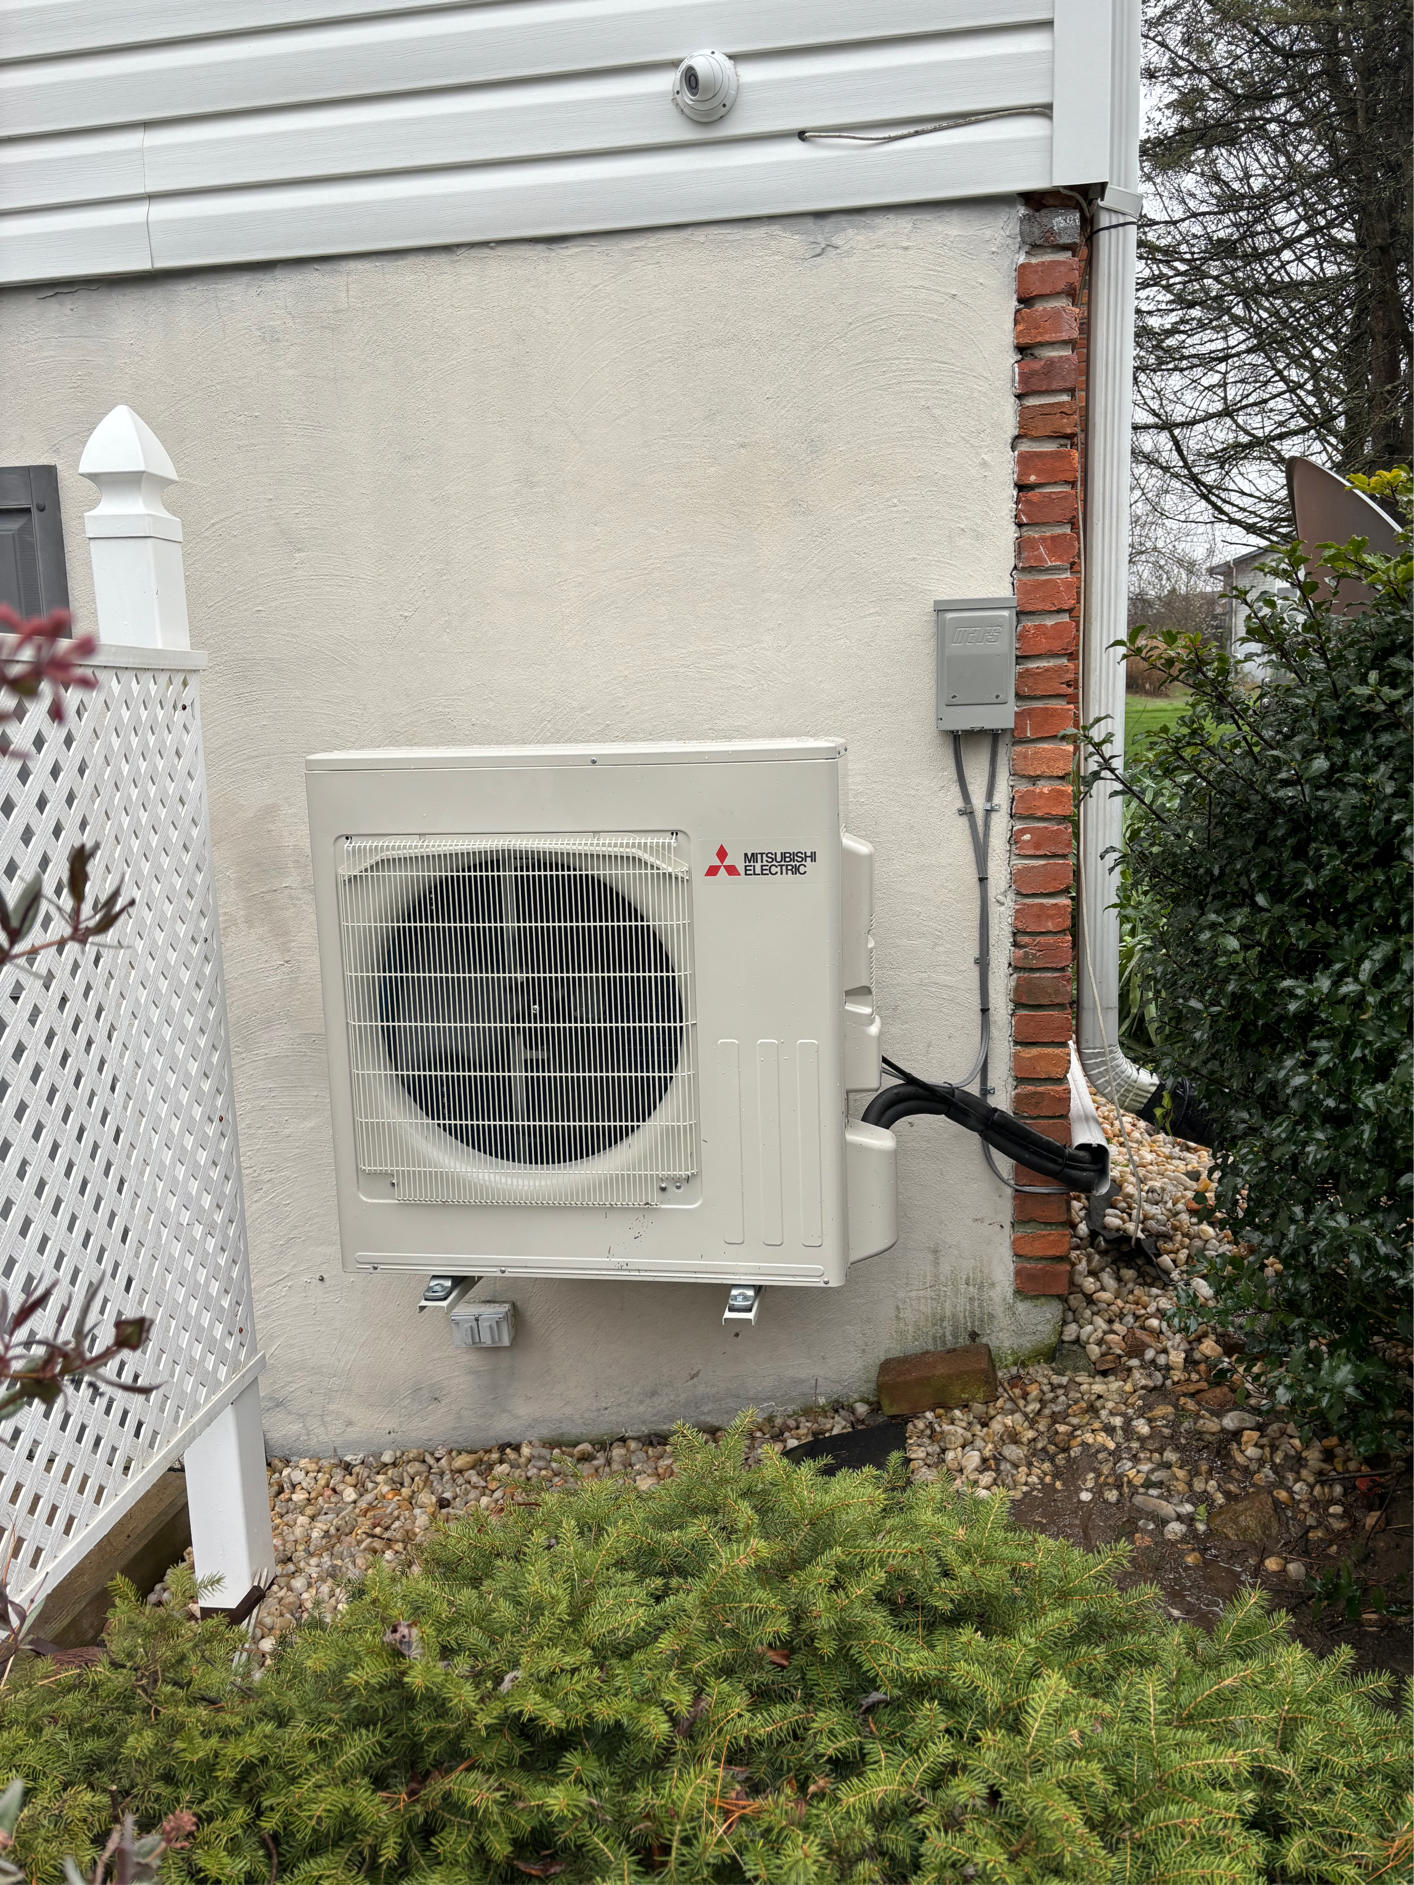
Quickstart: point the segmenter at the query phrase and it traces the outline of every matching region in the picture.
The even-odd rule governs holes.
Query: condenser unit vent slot
[[[356,1151],[361,1177],[406,1202],[626,1206],[656,1204],[697,1171],[698,1120],[689,880],[686,849],[675,834],[538,834],[526,835],[348,838],[343,841],[338,886]]]

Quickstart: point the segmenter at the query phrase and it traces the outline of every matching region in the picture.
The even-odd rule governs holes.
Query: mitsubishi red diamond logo
[[[710,863],[705,872],[705,877],[714,877],[721,873],[738,877],[741,873],[738,867],[728,861],[728,852],[725,845],[719,845],[715,854],[716,862]]]

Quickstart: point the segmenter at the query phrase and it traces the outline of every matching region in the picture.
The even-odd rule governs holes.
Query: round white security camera
[[[695,53],[681,63],[676,72],[672,94],[673,102],[684,115],[695,122],[708,122],[721,118],[731,109],[736,99],[739,87],[737,69],[730,57],[711,49]]]

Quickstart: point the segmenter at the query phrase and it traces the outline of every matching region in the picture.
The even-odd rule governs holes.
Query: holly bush
[[[1277,1397],[1370,1450],[1408,1447],[1411,1155],[1411,549],[1407,528],[1395,556],[1373,554],[1364,540],[1324,548],[1323,584],[1294,546],[1267,564],[1278,593],[1245,593],[1247,651],[1241,664],[1202,638],[1136,629],[1128,639],[1189,696],[1177,720],[1151,735],[1128,768],[1121,899],[1125,919],[1143,938],[1144,1009],[1155,1053],[1149,1065],[1169,1083],[1190,1079],[1212,1126],[1219,1175],[1214,1207],[1233,1224],[1240,1244],[1206,1273],[1218,1300],[1204,1315],[1237,1330]],[[1361,482],[1409,512],[1410,476],[1406,470]],[[1091,790],[1117,770],[1103,740],[1091,739]]]
[[[149,1827],[181,1815],[185,1845],[162,1860],[162,1885],[184,1878],[238,1885],[520,1885],[528,1877],[583,1884],[765,1885],[1097,1885],[1359,1885],[1408,1861],[1408,1732],[1377,1678],[1351,1679],[1346,1656],[1316,1659],[1249,1593],[1209,1632],[1170,1623],[1152,1590],[1117,1587],[1118,1551],[1096,1557],[1013,1526],[1005,1502],[909,1481],[905,1470],[824,1475],[775,1457],[745,1468],[747,1415],[720,1442],[679,1429],[676,1478],[650,1493],[621,1481],[589,1482],[495,1518],[477,1513],[428,1539],[417,1575],[375,1571],[334,1622],[297,1628],[258,1680],[244,1672],[237,1632],[126,1600],[108,1627],[106,1662],[59,1674],[28,1658],[0,1695],[0,1780],[22,1777],[28,1790],[14,1854],[35,1881],[54,1878],[66,1850],[89,1860],[121,1813]]]

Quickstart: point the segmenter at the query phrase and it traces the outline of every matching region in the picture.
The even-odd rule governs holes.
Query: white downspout
[[[1090,274],[1080,711],[1085,722],[1106,718],[1114,752],[1122,757],[1125,713],[1124,658],[1110,646],[1126,633],[1130,538],[1130,483],[1136,244],[1133,211],[1097,206],[1094,214]],[[1119,917],[1115,907],[1117,856],[1121,831],[1122,799],[1101,783],[1083,800],[1080,810],[1080,898],[1077,1042],[1082,1065],[1093,1086],[1120,1108],[1136,1112],[1156,1090],[1160,1081],[1121,1052],[1118,1039]],[[1132,203],[1138,198],[1139,70],[1139,0],[1114,0],[1112,186]]]

